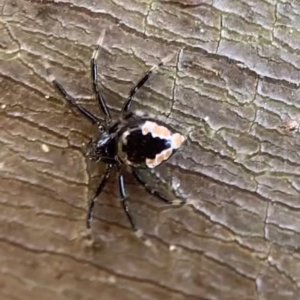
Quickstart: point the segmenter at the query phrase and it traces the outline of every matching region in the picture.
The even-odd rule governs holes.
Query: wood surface
[[[300,1],[224,0],[155,1],[151,0],[0,0],[0,300],[87,300],[91,299],[116,300],[285,300],[300,299],[300,165],[299,161],[300,139],[299,131],[300,105]],[[66,106],[47,78],[43,61],[50,63],[52,72],[77,101],[95,113],[99,113],[91,88],[89,62],[96,42],[103,28],[107,32],[98,59],[100,88],[116,118],[131,87],[143,73],[170,53],[174,53],[174,59],[156,73],[135,98],[132,107],[149,113],[173,126],[188,137],[186,144],[171,160],[156,172],[187,204],[181,207],[169,206],[151,196],[126,172],[127,193],[131,197],[130,206],[139,228],[144,231],[144,239],[139,239],[131,230],[120,204],[115,172],[98,201],[92,230],[85,229],[86,208],[97,179],[105,169],[103,165],[91,165],[85,158],[83,145],[97,135],[97,130]]]

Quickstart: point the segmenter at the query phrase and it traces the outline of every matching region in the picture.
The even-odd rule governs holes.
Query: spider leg
[[[132,228],[135,231],[137,231],[137,229],[131,213],[127,202],[128,200],[128,198],[125,191],[124,180],[123,175],[119,172],[118,179],[120,195],[121,196],[121,200],[124,212],[125,212]]]
[[[131,105],[131,102],[133,97],[137,92],[146,82],[151,76],[153,72],[171,60],[174,56],[174,54],[170,54],[172,55],[169,55],[163,59],[158,64],[153,66],[150,70],[145,73],[141,79],[137,82],[135,86],[134,85],[130,91],[129,95],[124,104],[123,107],[122,112],[124,116],[129,110]]]
[[[90,202],[88,209],[86,220],[86,225],[88,229],[89,227],[90,229],[93,218],[93,211],[96,201],[97,198],[103,190],[110,175],[113,164],[108,164],[106,168],[105,173],[103,174],[97,189],[94,196]]]
[[[97,44],[92,56],[90,63],[91,69],[91,74],[93,90],[97,100],[100,109],[103,113],[105,115],[106,121],[108,124],[111,120],[111,116],[105,100],[101,93],[100,93],[97,81],[98,73],[98,66],[96,62],[105,34],[105,30],[103,30],[97,42]]]
[[[154,188],[148,185],[144,179],[142,177],[140,173],[137,169],[132,168],[132,173],[136,180],[144,187],[146,191],[152,195],[156,196],[159,199],[166,203],[171,204],[181,204],[179,203],[183,202],[178,199],[170,199],[164,195]]]
[[[58,92],[64,97],[68,104],[72,107],[76,109],[86,118],[93,124],[97,124],[101,123],[101,121],[98,117],[94,115],[89,111],[77,103],[75,99],[70,95],[69,95],[61,84],[57,81],[55,77],[50,71],[50,66],[46,63],[45,62],[46,71],[49,79],[52,83]]]

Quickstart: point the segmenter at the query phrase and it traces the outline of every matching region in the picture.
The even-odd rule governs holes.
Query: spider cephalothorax
[[[157,65],[151,68],[138,82],[131,90],[124,104],[120,119],[117,121],[113,122],[105,100],[99,91],[97,83],[97,66],[96,61],[100,47],[104,39],[105,31],[103,31],[98,41],[97,46],[91,58],[91,70],[93,89],[100,109],[104,116],[104,118],[97,117],[76,102],[49,71],[49,67],[47,67],[49,78],[60,93],[72,107],[77,109],[81,114],[98,127],[99,131],[98,137],[90,142],[88,146],[88,156],[94,160],[106,163],[106,170],[102,177],[94,196],[90,203],[87,215],[87,227],[91,226],[94,205],[97,198],[104,188],[113,167],[117,167],[120,193],[124,210],[130,222],[133,229],[136,230],[136,227],[128,207],[122,172],[123,166],[127,166],[131,167],[133,175],[146,189],[150,193],[155,195],[167,203],[173,202],[159,192],[149,187],[140,174],[138,169],[145,168],[155,168],[163,162],[169,159],[182,144],[185,139],[180,133],[178,133],[168,125],[162,122],[144,115],[140,115],[130,112],[132,98],[150,77],[153,71],[171,59],[173,55],[169,56],[164,59]]]

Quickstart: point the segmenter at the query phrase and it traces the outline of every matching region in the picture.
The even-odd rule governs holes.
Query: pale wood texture
[[[54,1],[0,0],[0,288],[0,300],[62,300],[96,299],[111,300],[210,299],[225,300],[300,299],[300,222],[299,163],[300,137],[298,131],[300,111],[299,89],[300,77],[300,6],[298,0],[288,1],[196,0],[192,1],[88,0]],[[95,42],[104,27],[107,33],[98,59],[101,88],[115,117],[134,82],[151,66],[170,53],[176,54],[173,60],[153,77],[134,100],[133,108],[150,112],[190,137],[185,147],[159,171],[189,204],[181,208],[167,206],[147,194],[128,174],[126,178],[132,211],[139,227],[144,230],[147,244],[133,234],[121,209],[114,174],[98,202],[95,221],[91,233],[85,229],[85,213],[92,185],[82,147],[95,133],[91,126],[77,114],[71,112],[47,80],[43,60],[49,61],[56,77],[79,102],[97,113],[97,107],[91,91],[89,63]]]

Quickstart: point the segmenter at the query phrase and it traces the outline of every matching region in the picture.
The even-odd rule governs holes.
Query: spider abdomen
[[[127,127],[122,133],[120,137],[119,150],[119,154],[124,163],[134,167],[154,168],[164,161],[168,160],[175,151],[180,147],[184,140],[184,138],[181,134],[174,132],[169,128],[152,120],[146,120],[142,119]]]

